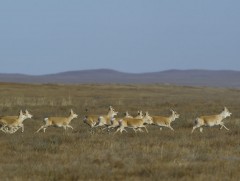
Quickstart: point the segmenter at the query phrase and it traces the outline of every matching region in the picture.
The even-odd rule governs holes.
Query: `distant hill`
[[[240,71],[221,70],[217,71],[207,70],[170,70],[157,72],[143,73],[125,73],[113,70],[107,69],[98,69],[94,70],[90,70],[74,71],[63,72],[54,74],[42,75],[37,76],[20,74],[0,74],[0,82],[5,82],[28,83],[61,83],[66,84],[89,83],[106,83],[135,84],[150,84],[154,83],[167,84],[183,85],[192,86],[200,86],[221,87],[225,87],[240,88]]]

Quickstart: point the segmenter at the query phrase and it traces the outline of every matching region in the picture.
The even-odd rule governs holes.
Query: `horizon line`
[[[189,69],[168,69],[156,71],[141,72],[137,73],[131,72],[126,72],[114,69],[108,68],[96,68],[94,69],[86,69],[72,70],[68,70],[50,73],[42,74],[33,74],[17,73],[19,72],[13,73],[6,73],[0,72],[0,74],[11,75],[17,75],[34,76],[38,76],[55,75],[64,73],[77,72],[95,71],[109,71],[121,73],[128,74],[133,74],[137,75],[140,74],[157,73],[162,72],[179,71],[213,71],[211,72],[223,71],[240,72],[240,70],[226,69],[195,69],[197,68]]]

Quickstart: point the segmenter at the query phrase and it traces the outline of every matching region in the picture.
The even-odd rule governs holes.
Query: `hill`
[[[40,75],[37,76],[20,74],[0,74],[0,81],[3,82],[28,83],[60,83],[67,84],[90,83],[109,83],[132,84],[151,84],[155,83],[180,85],[195,86],[225,87],[240,88],[240,71],[222,70],[215,71],[211,70],[170,70],[157,72],[143,73],[126,73],[108,69],[97,69],[95,70],[91,70],[71,71],[58,73],[54,74]]]

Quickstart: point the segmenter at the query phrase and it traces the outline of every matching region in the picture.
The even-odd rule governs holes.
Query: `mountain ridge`
[[[162,71],[153,72],[137,73],[131,73],[123,72],[111,69],[90,69],[88,70],[82,70],[66,71],[57,73],[41,75],[31,75],[15,73],[14,74],[8,73],[0,73],[0,82],[32,83],[57,83],[70,84],[93,83],[102,83],[137,84],[152,84],[156,83],[165,84],[184,85],[189,86],[199,86],[222,87],[227,87],[240,88],[240,71],[230,70],[213,70],[195,69],[181,70],[177,69],[173,69]]]

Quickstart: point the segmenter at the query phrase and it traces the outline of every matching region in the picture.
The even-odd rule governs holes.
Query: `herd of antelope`
[[[148,132],[147,125],[155,125],[160,127],[160,130],[162,130],[162,127],[166,127],[174,131],[171,125],[171,123],[181,116],[178,113],[171,109],[171,114],[169,117],[159,116],[150,116],[148,112],[144,114],[139,110],[136,117],[132,117],[127,111],[122,118],[116,118],[118,112],[115,111],[112,106],[110,106],[106,115],[84,115],[83,122],[90,126],[92,133],[93,128],[100,127],[105,127],[102,129],[116,129],[115,133],[120,132],[126,131],[127,132],[126,128],[132,129],[136,132],[143,132],[142,128],[144,128],[146,132]],[[4,133],[8,133],[12,134],[16,132],[20,127],[24,133],[24,126],[23,122],[25,119],[32,118],[32,115],[27,110],[24,112],[20,111],[18,116],[0,116],[0,130],[4,132]],[[216,115],[202,116],[195,119],[193,128],[191,133],[193,133],[195,129],[199,128],[200,132],[204,131],[203,130],[203,126],[209,126],[211,127],[217,125],[221,126],[220,129],[225,128],[226,130],[230,130],[224,125],[223,119],[224,119],[232,115],[225,106],[224,109],[221,113]],[[37,133],[42,130],[45,134],[46,129],[51,126],[58,127],[63,127],[66,131],[68,127],[69,128],[73,129],[73,127],[69,125],[72,119],[76,118],[79,116],[71,109],[69,117],[49,117],[44,119],[45,124],[39,128],[36,132]]]

